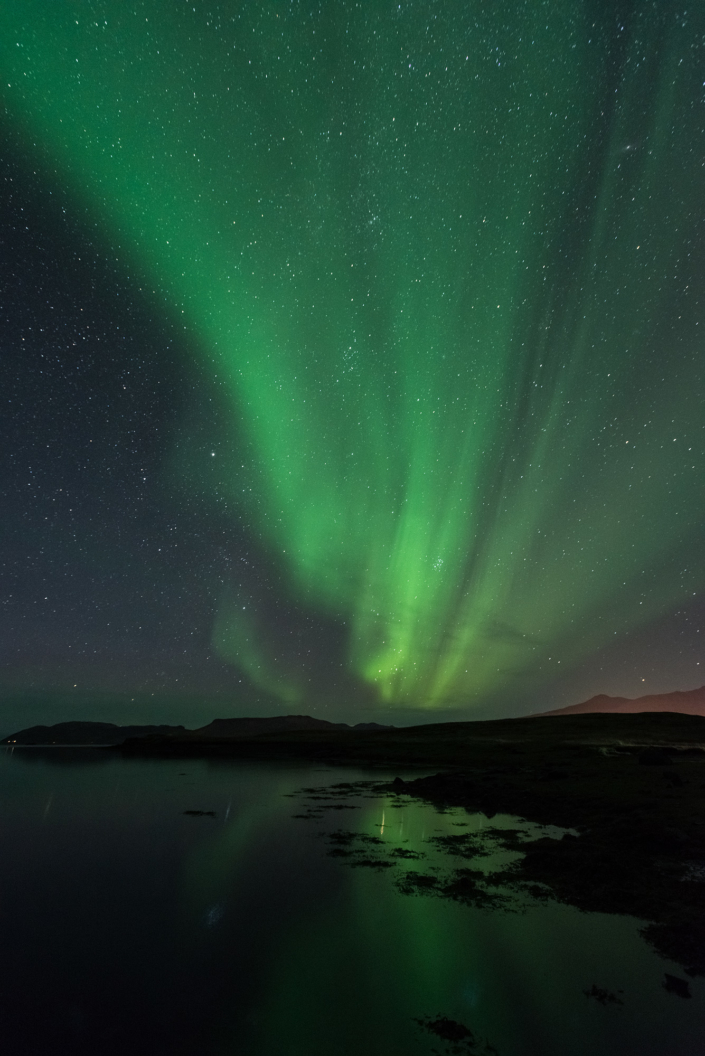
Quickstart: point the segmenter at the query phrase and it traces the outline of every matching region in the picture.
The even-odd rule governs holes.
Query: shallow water
[[[689,980],[689,1001],[663,989],[664,972],[683,977],[682,968],[659,958],[639,937],[639,921],[579,911],[554,904],[512,904],[511,911],[471,907],[431,895],[401,895],[396,882],[408,871],[440,875],[455,865],[433,838],[500,826],[518,826],[516,819],[448,812],[381,794],[370,784],[357,795],[335,788],[309,798],[298,790],[396,776],[339,768],[233,762],[125,760],[98,751],[6,751],[0,754],[0,1009],[3,1054],[234,1054],[245,1056],[425,1056],[435,1053],[497,1053],[501,1056],[696,1056],[705,1055],[705,980]],[[370,859],[399,850],[424,858],[396,858],[393,868],[362,866],[329,851],[348,846],[346,832],[372,837]],[[454,1048],[417,1021],[440,1016],[463,1024],[473,1033]],[[492,859],[490,839],[481,865],[487,874],[514,852]],[[621,1004],[586,996],[593,986],[615,993]]]

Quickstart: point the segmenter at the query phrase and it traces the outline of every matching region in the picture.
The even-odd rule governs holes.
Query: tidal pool
[[[521,843],[540,831],[516,818],[447,812],[378,789],[395,774],[305,765],[129,759],[101,751],[17,749],[0,754],[0,1008],[3,1054],[180,1054],[257,1056],[428,1056],[434,1053],[498,1054],[502,1056],[698,1056],[705,1053],[705,980],[690,978],[688,999],[667,985],[666,975],[683,978],[681,967],[660,959],[639,935],[639,920],[585,912],[504,889],[492,874],[521,855]],[[464,898],[451,883],[464,870],[478,898]],[[512,849],[497,850],[496,836],[514,832]]]

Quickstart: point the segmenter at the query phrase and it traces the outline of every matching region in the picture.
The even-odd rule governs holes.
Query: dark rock
[[[392,868],[394,863],[382,859],[370,858],[359,858],[350,863],[352,867],[361,867],[379,869],[383,869]]]
[[[672,993],[682,998],[691,998],[690,987],[688,981],[679,977],[674,976],[666,972],[662,986],[667,992]]]
[[[671,753],[666,747],[654,746],[645,749],[638,754],[638,762],[643,765],[667,765],[672,763],[672,757]]]
[[[603,1005],[612,1004],[623,1005],[624,1002],[613,992],[605,988],[598,987],[595,983],[590,989],[584,991],[585,996],[593,998]],[[624,992],[620,990],[619,993]]]
[[[439,1015],[434,1019],[417,1020],[417,1022],[427,1030],[443,1040],[456,1043],[461,1041],[474,1039],[471,1031],[463,1024],[443,1016]]]

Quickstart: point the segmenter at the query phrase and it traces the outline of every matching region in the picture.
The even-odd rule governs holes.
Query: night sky
[[[75,718],[203,724],[216,715],[303,712],[338,720],[408,722],[518,714],[576,702],[600,691],[633,696],[703,684],[704,548],[705,8],[702,4],[488,0],[271,2],[24,0],[0,12],[1,504],[0,729]]]

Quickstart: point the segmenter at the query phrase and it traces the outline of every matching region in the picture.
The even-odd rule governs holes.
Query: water
[[[664,971],[682,977],[682,968],[658,958],[639,936],[639,923],[630,918],[585,913],[553,904],[530,905],[520,913],[469,907],[436,896],[400,894],[394,882],[407,871],[444,871],[454,863],[429,839],[490,826],[482,815],[442,813],[368,790],[364,796],[307,800],[290,795],[300,789],[395,776],[349,769],[233,762],[124,760],[99,752],[18,750],[0,754],[0,1012],[3,1055],[69,1054],[299,1056],[429,1056],[434,1053],[497,1053],[501,1056],[666,1056],[705,1055],[705,981],[690,979],[690,1001],[663,990]],[[346,844],[325,837],[340,830],[379,838],[370,849],[426,855],[423,859],[399,859],[393,868],[352,867],[353,859],[328,853]],[[446,1043],[416,1021],[441,1016],[466,1025],[475,1038]],[[584,993],[594,985],[613,992],[623,1002],[602,1004]],[[516,825],[506,816],[490,824]]]

